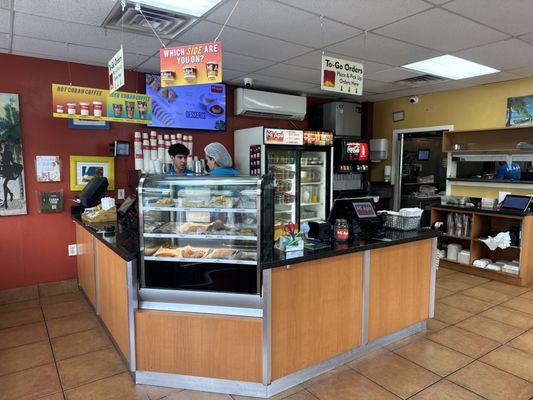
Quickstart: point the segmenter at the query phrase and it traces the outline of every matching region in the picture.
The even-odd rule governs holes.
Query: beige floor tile
[[[440,266],[437,270],[437,278],[441,278],[448,275],[456,273],[456,271],[448,269],[441,267]]]
[[[158,400],[176,392],[182,391],[184,389],[177,389],[173,388],[156,386],[146,385],[137,385],[141,387],[142,387],[145,392],[150,400]]]
[[[321,400],[365,400],[369,399],[376,400],[391,400],[399,398],[353,370],[347,370],[335,376],[332,376],[315,384],[308,388],[310,392]]]
[[[0,400],[36,399],[43,396],[59,392],[61,388],[54,363],[37,367],[0,377]]]
[[[436,289],[435,296],[436,300],[438,300],[451,295],[455,293],[455,292],[442,288],[437,286]]]
[[[0,290],[0,304],[6,304],[16,302],[20,302],[34,299],[38,299],[39,295],[38,294],[38,288],[35,284],[34,286],[29,286],[23,287],[4,290]]]
[[[460,322],[456,326],[466,330],[499,342],[501,343],[505,343],[523,333],[524,329],[517,328],[494,320],[481,316],[477,315]]]
[[[506,307],[497,306],[481,313],[480,315],[485,317],[499,321],[518,328],[524,329],[528,329],[533,327],[533,317],[529,314],[514,310]]]
[[[63,400],[65,399],[62,391],[54,394],[45,396],[44,397],[40,397],[36,400]]]
[[[37,323],[19,326],[0,330],[0,350],[42,341],[48,339],[46,328],[44,322]]]
[[[350,368],[357,369],[359,365],[364,364],[376,358],[384,356],[391,354],[390,350],[385,347],[379,347],[360,357],[344,365]],[[339,368],[335,369],[338,370]]]
[[[40,304],[38,300],[34,299],[35,300],[29,300],[20,302],[10,303],[4,305],[0,305],[0,313],[17,311],[34,308],[40,308]]]
[[[409,397],[420,391],[439,380],[439,376],[393,353],[389,353],[375,358],[367,362],[357,365],[357,371],[391,392],[404,399]]]
[[[85,385],[65,392],[67,400],[148,400],[148,397],[141,385],[136,385],[129,373],[125,372],[120,374]]]
[[[396,350],[394,352],[411,361],[443,377],[449,375],[473,361],[473,359],[439,344],[426,339],[423,339]]]
[[[456,293],[445,298],[439,301],[445,304],[471,313],[478,313],[483,311],[491,307],[491,304],[482,300],[467,296],[460,293]]]
[[[42,312],[40,308],[32,308],[30,309],[22,310],[3,313],[0,316],[0,329],[8,328],[42,321],[44,320]]]
[[[52,338],[70,334],[100,327],[100,326],[96,318],[92,312],[88,313],[84,313],[68,316],[47,321],[47,325],[50,337]]]
[[[520,295],[519,297],[528,299],[533,301],[533,290],[529,290],[531,291],[525,292],[525,293]]]
[[[498,342],[492,340],[472,333],[456,327],[451,326],[428,336],[429,339],[474,358],[477,358],[487,353],[500,345]]]
[[[321,381],[338,375],[346,371],[352,370],[347,366],[349,365],[342,365],[338,367],[319,375],[304,382],[300,385],[303,388],[308,388],[313,385]],[[299,389],[298,388],[298,386],[297,386],[290,389],[289,390]],[[295,390],[298,391],[300,390]]]
[[[530,399],[533,394],[533,385],[523,380],[505,372],[483,363],[476,361],[450,376],[448,379],[490,400],[525,400]]]
[[[505,301],[510,299],[512,296],[507,295],[503,293],[493,290],[485,288],[480,286],[476,286],[465,290],[461,292],[462,294],[482,300],[488,302],[492,304],[498,304]]]
[[[74,357],[61,361],[57,362],[57,364],[62,385],[66,389],[68,389],[83,385],[99,379],[106,378],[124,371],[126,371],[126,366],[114,348],[109,348]]]
[[[284,400],[318,400],[318,398],[306,390],[299,392],[284,398]]]
[[[474,286],[474,285],[469,284],[456,280],[452,279],[448,276],[445,277],[437,280],[436,282],[436,286],[453,292],[456,292],[464,290]]]
[[[468,284],[473,286],[476,285],[476,286],[490,281],[489,279],[473,275],[457,272],[457,273],[449,275],[446,277],[448,278],[460,281]]]
[[[78,292],[68,293],[64,294],[46,297],[41,297],[40,299],[40,303],[43,304],[50,304],[61,303],[70,301],[85,300],[84,294],[80,291]]]
[[[426,336],[431,333],[430,331],[426,330],[423,331],[409,336],[403,339],[396,341],[385,346],[385,348],[391,351],[401,348],[405,346],[421,340]]]
[[[213,393],[197,391],[185,390],[180,392],[176,393],[164,398],[164,400],[232,400],[231,396],[226,394]]]
[[[285,400],[290,396],[294,395],[301,392],[305,392],[306,391],[302,385],[297,385],[284,391],[276,395],[269,398],[269,400]],[[257,399],[257,398],[245,396],[232,395],[231,397],[235,400],[253,400]],[[344,368],[344,370],[351,370],[348,368]]]
[[[427,320],[427,330],[430,332],[435,332],[445,328],[445,327],[449,326],[449,325],[433,318]]]
[[[52,347],[57,361],[69,358],[113,346],[112,343],[102,328],[97,328],[51,339]]]
[[[509,342],[508,345],[526,352],[533,354],[533,332],[529,331]]]
[[[524,298],[517,297],[501,304],[503,306],[509,308],[526,313],[533,315],[533,300],[529,300]]]
[[[483,400],[483,398],[453,383],[446,380],[442,380],[426,389],[413,397],[409,400]]]
[[[533,382],[533,355],[523,351],[507,346],[503,346],[483,356],[484,357],[479,360],[502,370],[513,374],[523,379]]]
[[[74,293],[79,292],[79,288],[76,279],[67,280],[47,283],[43,284],[39,284],[39,293],[40,297],[55,296],[68,293]]]
[[[82,313],[87,312],[92,312],[92,310],[88,303],[83,300],[78,300],[72,301],[50,304],[43,304],[42,306],[44,315],[47,320],[58,318],[70,315]]]
[[[45,340],[40,342],[25,345],[0,351],[0,376],[47,364],[54,362],[49,341]]]
[[[480,285],[480,287],[487,289],[496,291],[510,296],[517,296],[529,290],[528,288],[512,285],[511,285],[496,281],[490,281],[490,282]]]
[[[473,315],[472,313],[453,307],[438,301],[435,305],[435,313],[434,318],[442,322],[450,324],[454,324],[470,317]]]

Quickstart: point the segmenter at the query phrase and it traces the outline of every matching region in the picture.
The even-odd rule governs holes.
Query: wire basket
[[[386,214],[386,220],[384,224],[385,227],[390,229],[404,231],[418,230],[420,227],[421,216],[409,217],[411,216],[403,216],[391,214]]]

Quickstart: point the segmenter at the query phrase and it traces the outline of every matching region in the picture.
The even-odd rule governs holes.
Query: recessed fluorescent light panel
[[[199,17],[201,16],[221,2],[221,0],[130,0],[130,2],[157,8],[163,10],[171,11],[192,16]]]
[[[482,75],[490,74],[500,72],[499,70],[460,58],[450,55],[445,55],[433,58],[410,64],[402,66],[405,68],[451,79],[456,80],[464,79]]]

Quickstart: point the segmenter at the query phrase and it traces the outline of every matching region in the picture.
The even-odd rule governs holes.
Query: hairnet
[[[217,164],[222,167],[232,167],[232,160],[231,156],[227,150],[222,144],[218,142],[213,142],[215,143],[211,143],[204,148],[204,151],[206,155],[214,159]]]

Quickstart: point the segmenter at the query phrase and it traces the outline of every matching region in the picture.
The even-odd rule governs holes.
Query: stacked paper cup
[[[155,160],[158,158],[157,141],[157,134],[155,131],[151,131],[150,134],[150,145],[151,151],[150,158],[151,160]]]
[[[177,143],[176,135],[175,134],[171,134],[170,136],[171,144],[172,145]]]
[[[150,162],[151,158],[150,143],[148,139],[144,139],[143,142],[143,172],[147,174],[150,170]]]
[[[135,169],[138,170],[143,170],[143,153],[141,137],[141,132],[135,132],[134,135],[134,147],[135,165]]]
[[[158,157],[157,157],[163,164],[165,161],[165,143],[161,135],[158,138]]]

